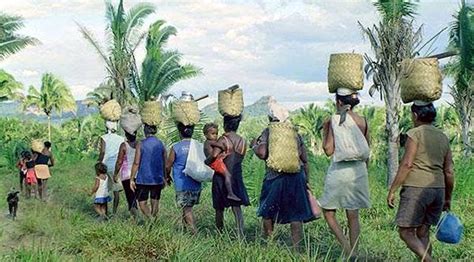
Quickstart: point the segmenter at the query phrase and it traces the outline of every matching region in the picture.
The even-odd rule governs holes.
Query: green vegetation
[[[19,16],[9,15],[4,13],[0,13],[0,61],[13,54],[30,45],[34,45],[39,43],[39,41],[32,37],[20,35],[15,32],[19,30],[24,27],[23,18]]]

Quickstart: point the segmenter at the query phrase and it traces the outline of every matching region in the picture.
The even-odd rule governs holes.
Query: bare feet
[[[228,193],[227,198],[234,201],[241,201],[241,199],[234,194],[229,194]]]

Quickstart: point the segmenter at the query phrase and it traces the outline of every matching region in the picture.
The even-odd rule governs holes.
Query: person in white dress
[[[324,216],[331,230],[334,234],[341,245],[346,256],[354,255],[356,251],[360,233],[359,216],[358,210],[364,208],[370,208],[367,164],[369,156],[368,129],[367,120],[352,111],[352,110],[359,102],[358,94],[351,90],[341,88],[337,90],[336,99],[337,113],[324,123],[323,129],[324,133],[323,144],[323,148],[327,156],[331,156],[331,162],[326,175],[323,195],[320,200],[320,205],[324,212]],[[345,209],[349,227],[349,240],[345,237],[340,225],[336,219],[336,209]]]

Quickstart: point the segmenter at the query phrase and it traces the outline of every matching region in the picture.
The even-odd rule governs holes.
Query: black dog
[[[16,217],[17,210],[18,206],[19,198],[18,196],[19,192],[14,190],[9,193],[8,192],[7,200],[9,208],[9,215],[12,217],[13,221]]]

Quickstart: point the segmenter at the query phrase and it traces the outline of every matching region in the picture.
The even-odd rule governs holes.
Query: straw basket
[[[300,163],[298,147],[298,140],[297,133],[294,127],[291,123],[285,122],[283,123],[271,123],[269,126],[269,152],[268,159],[266,160],[268,167],[278,172],[291,173],[298,173],[300,170]]]
[[[141,126],[142,124],[141,117],[138,112],[138,108],[133,106],[127,106],[123,111],[120,120],[120,124],[121,126],[127,133],[132,134],[136,132]]]
[[[442,78],[438,60],[435,58],[425,58],[423,59],[407,59],[402,62],[403,75],[400,82],[401,88],[401,98],[404,103],[409,103],[415,100],[419,100],[429,102],[437,100],[442,96]]]
[[[157,126],[161,121],[162,117],[161,112],[162,114],[162,107],[160,102],[156,101],[146,101],[143,106],[141,112],[141,114],[142,122],[148,125],[155,126]]]
[[[243,112],[244,104],[243,97],[243,93],[242,89],[226,89],[218,92],[218,108],[221,115],[238,116]]]
[[[179,122],[186,126],[192,125],[196,125],[199,122],[200,118],[200,112],[198,108],[198,103],[194,101],[177,101],[172,104],[172,111],[173,117],[176,122]]]
[[[122,111],[120,104],[115,100],[110,100],[104,104],[100,107],[100,112],[103,119],[110,121],[117,121],[120,119],[121,113],[121,109]]]
[[[330,57],[328,71],[328,85],[330,93],[336,93],[338,88],[345,88],[350,89],[356,91],[362,89],[364,84],[363,79],[363,59],[362,55],[358,54],[350,53],[341,53],[337,54],[331,54]]]
[[[41,153],[44,148],[44,144],[42,140],[36,139],[32,141],[31,145],[31,149],[36,152]]]

